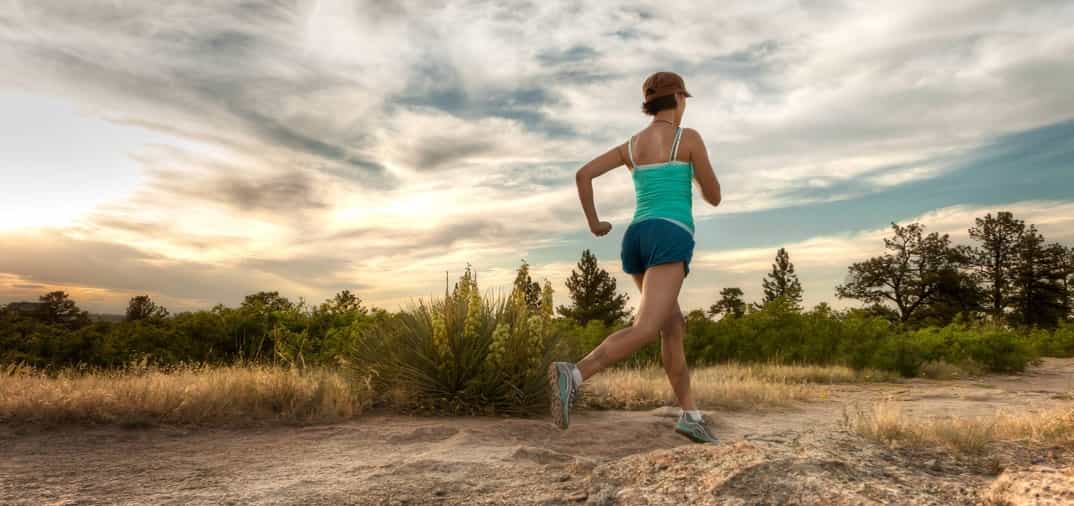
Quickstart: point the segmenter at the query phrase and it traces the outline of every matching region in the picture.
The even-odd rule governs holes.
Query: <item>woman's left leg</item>
[[[671,314],[661,329],[661,358],[662,364],[680,406],[684,410],[691,411],[696,409],[691,391],[690,373],[685,357],[683,343],[686,328],[685,321],[677,302]]]
[[[677,301],[669,316],[665,321],[660,331],[661,343],[661,361],[680,407],[684,410],[696,410],[691,391],[690,376],[684,353],[683,342],[685,331],[685,321]],[[633,279],[640,293],[644,282],[644,274],[633,274]]]

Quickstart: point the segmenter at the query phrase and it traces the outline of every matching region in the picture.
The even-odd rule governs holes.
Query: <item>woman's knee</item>
[[[664,324],[661,329],[662,337],[665,339],[682,339],[686,329],[685,322],[681,312],[675,312]]]
[[[633,326],[633,329],[638,333],[644,336],[647,341],[657,339],[660,335],[663,326],[649,321],[636,321]]]

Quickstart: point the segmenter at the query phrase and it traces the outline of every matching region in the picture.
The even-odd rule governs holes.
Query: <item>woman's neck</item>
[[[675,115],[673,110],[665,110],[657,113],[653,118],[653,123],[665,122],[677,127],[678,123],[676,120]]]

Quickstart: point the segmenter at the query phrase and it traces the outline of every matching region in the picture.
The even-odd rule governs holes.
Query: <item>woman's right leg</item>
[[[588,379],[597,373],[631,354],[658,337],[661,330],[667,320],[677,306],[677,300],[684,278],[684,271],[682,262],[675,262],[652,266],[645,271],[640,307],[634,325],[611,334],[582,360],[576,364],[583,379]]]

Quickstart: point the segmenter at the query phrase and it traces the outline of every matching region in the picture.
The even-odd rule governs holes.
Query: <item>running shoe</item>
[[[695,420],[684,411],[680,416],[675,427],[676,432],[698,443],[717,443],[718,439],[714,436],[708,427],[704,417],[700,420]]]
[[[569,425],[569,414],[570,408],[577,395],[578,387],[574,382],[572,371],[575,366],[567,362],[555,362],[549,365],[547,376],[550,390],[550,405],[553,422],[559,429],[567,429]]]

